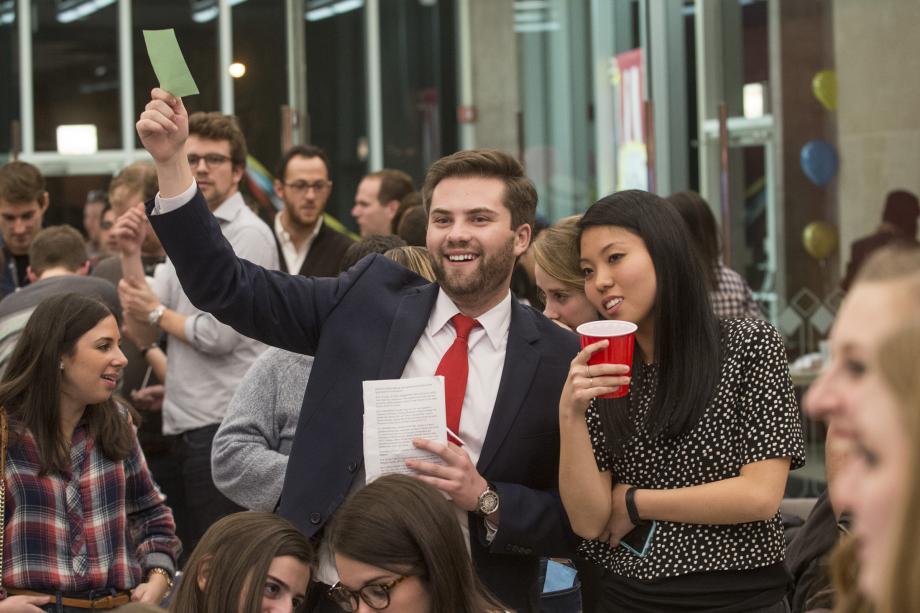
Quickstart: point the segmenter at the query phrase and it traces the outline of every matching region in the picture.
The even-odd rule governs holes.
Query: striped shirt
[[[146,570],[157,566],[173,573],[180,547],[172,514],[152,479],[142,452],[135,439],[134,448],[124,460],[115,461],[105,457],[82,423],[74,430],[71,446],[71,471],[63,474],[54,472],[42,476],[37,445],[30,431],[18,436],[11,435],[6,467],[5,545],[3,552],[3,584],[8,587],[47,592],[79,593],[101,588],[130,589],[141,583]]]

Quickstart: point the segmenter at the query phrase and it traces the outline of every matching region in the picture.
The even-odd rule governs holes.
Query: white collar
[[[486,312],[476,318],[490,340],[495,349],[500,349],[503,341],[506,337],[510,328],[512,294],[509,289],[503,300]],[[435,305],[429,317],[427,329],[428,334],[433,336],[442,330],[454,315],[460,313],[459,309],[440,287]]]

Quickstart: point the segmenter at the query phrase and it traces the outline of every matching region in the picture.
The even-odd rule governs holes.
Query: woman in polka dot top
[[[603,569],[601,610],[638,612],[784,612],[788,574],[784,567],[784,538],[778,510],[789,471],[804,464],[802,425],[790,379],[783,341],[769,323],[751,319],[715,319],[710,306],[704,273],[691,249],[681,217],[664,200],[645,191],[623,191],[601,199],[588,210],[578,225],[586,294],[604,318],[630,321],[638,325],[633,365],[587,365],[587,359],[607,341],[588,346],[573,360],[560,403],[560,492],[574,531],[583,538],[580,553]],[[623,385],[629,385],[629,395],[615,399],[597,399]],[[619,544],[626,534],[632,548]]]

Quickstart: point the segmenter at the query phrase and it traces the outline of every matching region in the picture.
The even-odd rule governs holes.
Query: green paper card
[[[154,71],[159,81],[160,87],[175,96],[182,97],[198,94],[199,90],[190,72],[180,48],[173,29],[166,29],[162,30],[144,30],[143,33],[149,57]]]

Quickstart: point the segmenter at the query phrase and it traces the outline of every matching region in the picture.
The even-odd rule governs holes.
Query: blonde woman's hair
[[[920,465],[920,379],[917,375],[917,364],[920,359],[920,319],[916,319],[896,331],[883,342],[879,350],[879,362],[882,377],[892,392],[900,412],[901,423],[908,438],[909,449],[908,473],[903,506],[899,509],[893,542],[894,548],[889,557],[886,588],[876,610],[880,613],[899,613],[920,610],[920,557],[916,554],[920,545],[920,526],[916,521],[920,514],[920,478],[916,477],[913,469]]]
[[[411,270],[420,276],[432,282],[435,282],[435,275],[429,253],[425,247],[415,246],[402,246],[387,250],[384,254],[384,256]]]
[[[865,282],[894,282],[903,283],[910,296],[920,305],[920,247],[909,245],[889,245],[873,253],[859,271],[854,281],[853,286]]]
[[[584,293],[584,276],[579,266],[580,253],[578,223],[580,215],[560,219],[557,223],[541,232],[534,241],[533,248],[535,261],[547,274],[572,289]]]

